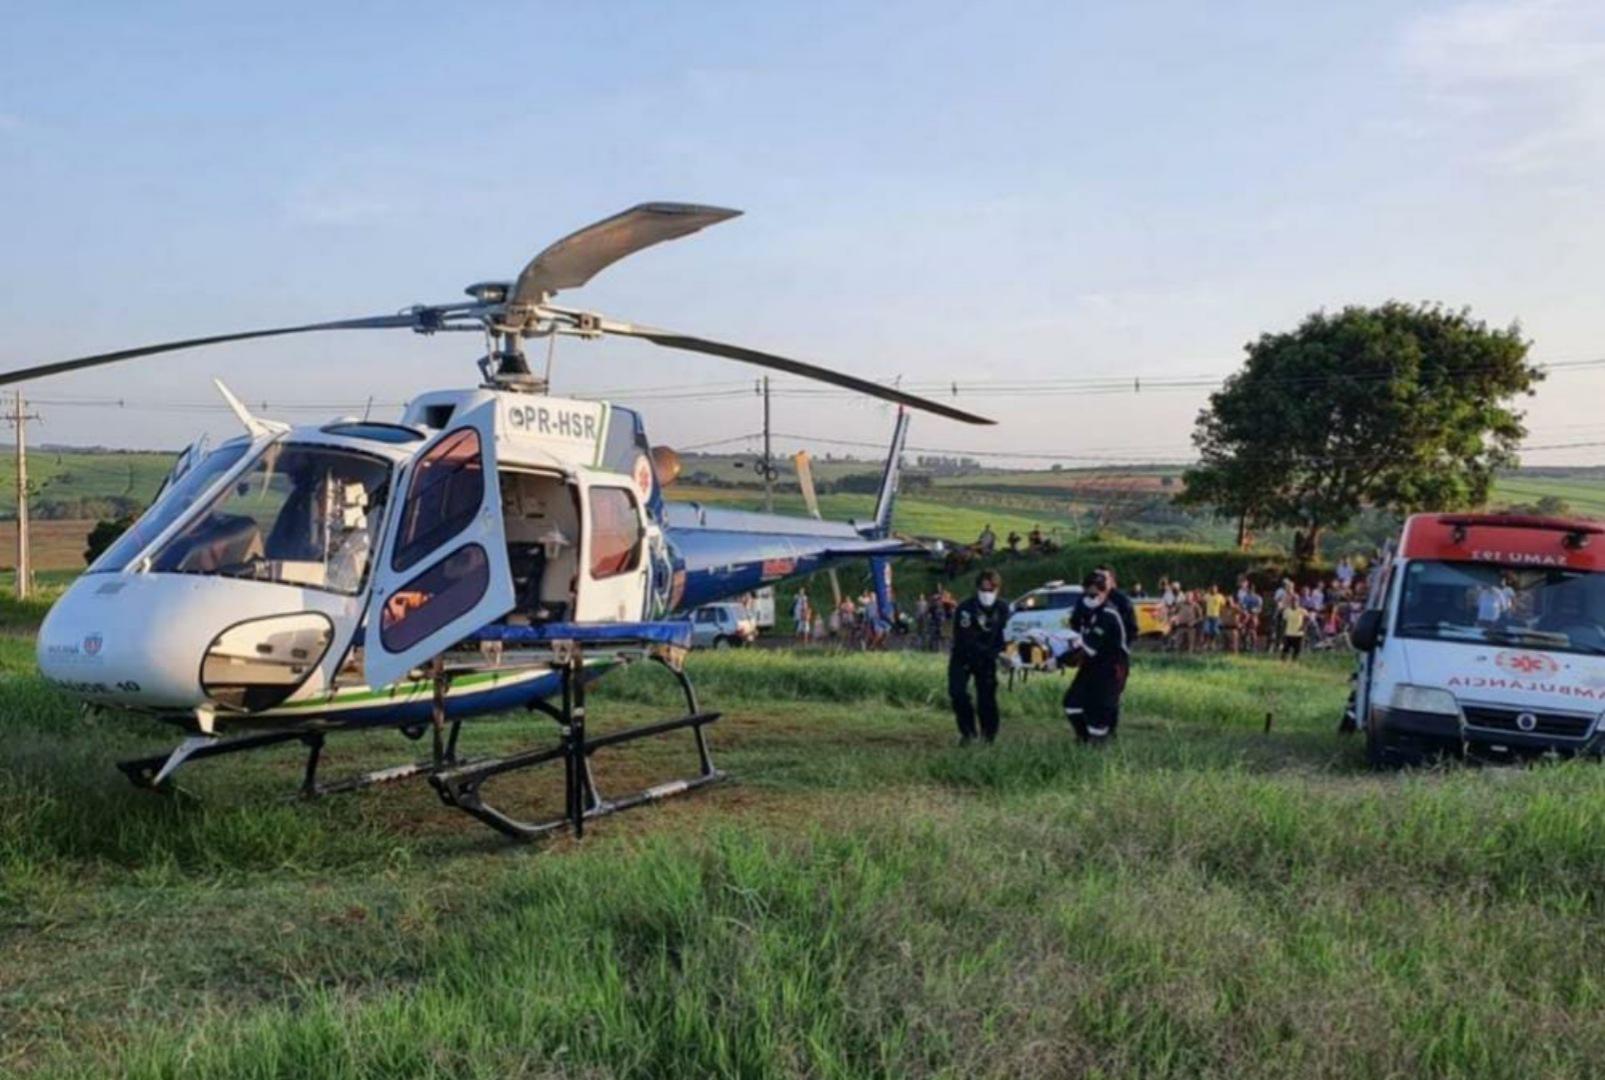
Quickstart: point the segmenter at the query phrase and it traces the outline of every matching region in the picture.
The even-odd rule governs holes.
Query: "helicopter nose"
[[[205,702],[198,676],[205,647],[204,630],[182,616],[186,595],[194,591],[195,582],[179,578],[154,579],[147,575],[101,574],[83,576],[52,606],[38,633],[37,657],[40,670],[49,681],[74,694],[101,703],[162,710],[191,710]]]
[[[299,689],[320,686],[338,623],[349,630],[360,616],[362,599],[277,584],[181,574],[90,574],[79,579],[52,608],[40,629],[36,654],[44,677],[66,690],[98,703],[166,713],[192,713],[198,709],[254,712],[275,706]]]

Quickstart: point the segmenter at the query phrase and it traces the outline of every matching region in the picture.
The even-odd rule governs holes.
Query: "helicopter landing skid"
[[[582,839],[586,821],[688,792],[725,779],[726,774],[714,766],[705,727],[719,719],[720,713],[700,711],[694,689],[681,665],[655,649],[644,654],[662,664],[676,679],[686,703],[686,715],[594,737],[586,736],[585,665],[578,642],[554,642],[552,653],[561,676],[560,706],[538,699],[528,705],[557,721],[561,733],[557,744],[492,758],[464,760],[457,757],[457,741],[463,720],[446,718],[446,695],[453,673],[437,659],[434,667],[433,754],[429,757],[320,784],[317,775],[325,739],[323,731],[267,732],[230,738],[190,737],[169,753],[119,762],[118,767],[137,787],[170,790],[170,778],[183,763],[298,741],[309,749],[298,798],[311,798],[354,791],[424,775],[445,804],[461,810],[515,840],[535,840],[567,826]],[[654,785],[632,794],[609,799],[600,794],[589,760],[597,750],[685,729],[691,730],[698,759],[697,775]],[[481,786],[495,777],[559,761],[564,767],[563,815],[540,821],[522,821],[490,804],[481,793]]]
[[[727,778],[713,763],[704,727],[718,720],[720,713],[700,712],[694,689],[681,667],[654,654],[676,678],[685,697],[687,713],[680,717],[594,737],[587,737],[584,666],[577,643],[561,652],[562,687],[559,708],[542,701],[536,705],[560,724],[559,744],[492,759],[446,767],[429,774],[429,781],[445,804],[460,809],[513,839],[534,840],[567,826],[581,839],[588,820],[682,794]],[[630,795],[609,799],[599,793],[589,760],[597,750],[684,729],[692,730],[700,770],[695,776],[654,785]],[[522,821],[485,802],[479,786],[497,776],[558,761],[564,765],[564,810],[561,816],[540,821]]]
[[[303,782],[293,798],[306,799],[347,792],[427,774],[440,767],[440,761],[428,760],[400,764],[347,777],[328,783],[319,783],[317,776],[326,734],[322,732],[270,732],[233,738],[189,737],[170,753],[117,762],[117,766],[136,787],[164,791],[172,789],[171,778],[181,765],[206,758],[244,752],[299,741],[309,748]],[[451,724],[448,745],[454,747],[460,720]],[[446,764],[456,763],[455,756],[444,758]]]

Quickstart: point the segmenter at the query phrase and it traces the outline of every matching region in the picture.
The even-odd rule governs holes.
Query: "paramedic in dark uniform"
[[[1113,587],[1107,574],[1095,570],[1084,579],[1082,596],[1071,617],[1071,628],[1080,635],[1079,641],[1057,659],[1060,664],[1077,666],[1077,672],[1064,698],[1064,710],[1079,739],[1084,742],[1100,742],[1114,736],[1119,720],[1119,705],[1129,661],[1129,651],[1125,623],[1108,599]]]
[[[953,620],[953,642],[948,671],[948,688],[960,735],[960,745],[969,745],[977,735],[976,719],[979,714],[979,734],[988,744],[995,740],[999,727],[997,697],[997,662],[1004,647],[1003,630],[1010,613],[1009,605],[1000,598],[1001,577],[995,572],[987,569],[977,577],[976,594],[958,605]],[[969,684],[973,678],[975,686],[975,702],[970,699]]]
[[[1119,588],[1115,572],[1108,566],[1097,566],[1094,571],[1104,574],[1108,584],[1106,604],[1119,616],[1125,631],[1126,651],[1118,663],[1119,690],[1122,695],[1129,677],[1131,656],[1130,649],[1139,638],[1139,625],[1135,607],[1130,597]],[[1118,698],[1115,708],[1115,723],[1119,718]]]

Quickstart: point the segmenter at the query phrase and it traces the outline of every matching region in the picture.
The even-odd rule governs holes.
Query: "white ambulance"
[[[1408,518],[1395,551],[1373,573],[1369,603],[1351,635],[1360,655],[1354,707],[1366,733],[1368,758],[1373,765],[1411,764],[1443,752],[1505,759],[1546,753],[1599,755],[1605,746],[1600,720],[1605,707],[1605,525],[1585,521],[1512,515],[1424,514]]]

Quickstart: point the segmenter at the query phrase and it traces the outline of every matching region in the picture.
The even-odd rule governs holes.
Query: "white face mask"
[[[978,590],[977,597],[981,606],[989,608],[993,606],[997,598],[997,592],[992,590]]]
[[[1101,595],[1085,595],[1083,598],[1083,604],[1089,608],[1095,609],[1101,606],[1104,602],[1105,598]]]

